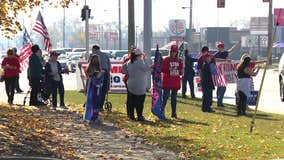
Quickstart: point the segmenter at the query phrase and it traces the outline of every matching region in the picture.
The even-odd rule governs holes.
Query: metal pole
[[[122,48],[122,40],[121,25],[121,0],[118,1],[119,5],[118,3],[119,6],[118,7],[119,11],[118,9],[119,13],[119,20],[118,24],[119,38],[119,50],[123,49]]]
[[[128,0],[128,51],[130,48],[130,46],[135,44],[135,18],[134,13],[135,15],[134,10],[134,0]]]
[[[151,54],[152,36],[152,0],[144,0],[144,15],[143,38],[143,50],[145,54],[146,52],[146,62],[149,64],[151,64]],[[150,72],[147,76],[147,80],[148,84],[147,88],[150,88],[151,84],[151,74]]]
[[[269,3],[269,16],[268,31],[268,35],[269,39],[268,40],[268,51],[267,58],[261,82],[258,96],[256,106],[254,111],[254,115],[253,115],[250,128],[250,132],[253,132],[253,130],[255,126],[255,121],[258,107],[263,85],[265,76],[266,75],[266,71],[269,65],[272,55],[272,41],[274,40],[274,36],[272,24],[272,0],[270,0]]]
[[[138,42],[137,44],[138,39],[137,34],[138,30],[138,26],[136,26],[135,37],[136,41],[135,39],[135,44],[136,48],[137,46]]]
[[[188,46],[189,51],[191,51],[192,45],[191,39],[192,33],[192,4],[193,0],[190,0],[190,6],[189,10],[190,8],[189,22],[189,31],[188,35],[189,33],[188,38],[188,42],[189,48]]]
[[[65,7],[63,7],[63,48],[65,48]]]
[[[89,9],[87,5],[85,5],[86,9],[85,11],[86,13],[85,27],[85,31],[86,45],[86,52],[85,59],[88,60],[89,56],[89,12],[88,8]],[[86,4],[86,1],[85,2]]]

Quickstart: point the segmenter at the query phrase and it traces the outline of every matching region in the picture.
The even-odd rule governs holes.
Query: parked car
[[[66,69],[64,68],[68,67],[67,64],[68,63],[68,59],[67,55],[59,55],[57,60],[58,60],[61,65],[62,69]]]
[[[60,54],[58,55],[67,55],[66,51],[63,49],[52,49],[52,51],[54,51],[58,53]]]
[[[283,101],[284,103],[284,54],[283,52],[279,62],[279,67],[278,65],[279,69],[279,79],[280,93],[280,97],[281,101]]]
[[[81,58],[83,57],[80,55],[72,55],[69,59],[68,63],[67,64],[68,68],[70,72],[75,72],[76,71],[76,67],[77,63],[80,59]]]
[[[78,54],[76,55],[81,54],[81,56],[84,56],[86,52],[86,48],[74,48],[73,47],[72,52],[68,52],[68,55],[67,55],[69,59],[72,55]]]
[[[128,54],[128,50],[113,50],[111,54],[113,58],[113,59],[118,60],[122,60],[124,55],[127,55]]]

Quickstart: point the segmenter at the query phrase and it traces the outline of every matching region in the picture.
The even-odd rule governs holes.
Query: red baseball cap
[[[55,51],[51,51],[50,54],[50,56],[58,56],[59,54]]]
[[[176,45],[172,45],[170,50],[173,51],[179,52],[178,51],[178,46]]]
[[[224,43],[222,42],[218,42],[216,46],[218,47],[216,48],[224,48]]]
[[[211,53],[210,55],[208,52],[203,55],[205,58],[211,57]]]

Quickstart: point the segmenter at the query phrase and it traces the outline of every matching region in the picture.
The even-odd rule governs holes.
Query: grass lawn
[[[284,116],[259,112],[256,118],[256,127],[253,133],[249,133],[250,124],[253,111],[248,111],[248,116],[236,117],[236,111],[234,106],[226,105],[225,109],[218,109],[214,103],[213,108],[217,112],[213,113],[205,113],[201,112],[201,99],[194,100],[178,98],[177,111],[178,119],[170,119],[171,109],[169,100],[166,109],[166,117],[170,118],[166,121],[160,121],[150,112],[151,104],[151,97],[147,95],[144,107],[144,115],[147,121],[141,123],[133,121],[129,121],[126,116],[125,100],[126,94],[109,94],[109,100],[112,104],[113,108],[111,113],[103,112],[102,119],[115,123],[115,125],[121,128],[125,128],[141,136],[146,137],[153,142],[172,150],[181,156],[187,157],[189,159],[267,159],[284,158]],[[73,106],[83,112],[82,105],[85,99],[84,95],[75,91],[67,91],[65,97],[66,104]]]

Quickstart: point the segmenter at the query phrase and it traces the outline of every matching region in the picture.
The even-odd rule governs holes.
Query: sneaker
[[[22,93],[24,91],[20,89],[21,90],[17,90],[16,93]]]
[[[137,121],[145,121],[145,120],[144,116],[141,116],[137,118]]]
[[[69,109],[64,105],[59,106],[63,109]]]
[[[94,119],[96,120],[91,120],[89,121],[89,125],[93,126],[94,125],[98,125],[102,123],[102,121],[98,118]]]
[[[186,95],[182,95],[183,100],[184,99],[187,99],[187,96]]]
[[[173,118],[177,119],[177,114],[176,113],[172,113],[171,116]]]
[[[221,105],[217,105],[217,107],[225,107],[222,103]]]
[[[51,108],[50,109],[54,111],[56,110],[56,106],[51,106]]]

